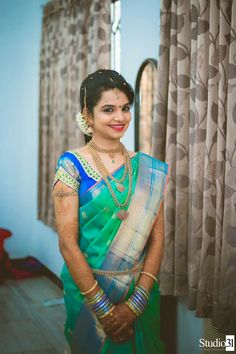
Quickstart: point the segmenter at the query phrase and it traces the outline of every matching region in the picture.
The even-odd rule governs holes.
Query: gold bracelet
[[[144,274],[150,277],[155,281],[158,282],[158,281],[157,277],[156,277],[150,273],[149,272],[141,271],[141,274]]]
[[[100,289],[93,297],[93,298],[87,300],[88,304],[90,305],[94,305],[102,299],[104,293],[102,289]]]
[[[95,289],[98,284],[97,280],[96,280],[94,285],[92,286],[93,287],[88,290],[89,291],[83,292],[81,292],[82,295],[86,295],[90,293]]]
[[[140,315],[131,302],[129,302],[127,301],[129,300],[125,301],[125,303],[132,311],[138,318],[139,316]]]
[[[110,316],[112,312],[115,308],[114,304],[109,310],[107,310],[109,311],[104,314],[99,316],[99,318],[102,318],[100,319],[107,317],[109,314]]]

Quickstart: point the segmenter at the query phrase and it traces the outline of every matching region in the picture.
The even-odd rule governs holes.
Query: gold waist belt
[[[132,268],[120,271],[104,270],[97,269],[93,269],[93,273],[99,275],[111,276],[124,275],[140,272],[142,268],[143,264],[144,263],[141,264],[141,263]]]

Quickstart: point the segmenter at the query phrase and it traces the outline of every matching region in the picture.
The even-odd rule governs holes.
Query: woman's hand
[[[100,321],[103,327],[105,332],[111,337],[114,342],[119,343],[127,341],[133,334],[133,323],[136,319],[137,317],[129,307],[124,303],[122,304],[115,305],[115,308],[110,315],[109,315]]]

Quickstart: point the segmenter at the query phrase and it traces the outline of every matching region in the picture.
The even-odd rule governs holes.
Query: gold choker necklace
[[[121,143],[119,143],[119,146],[117,148],[113,149],[106,149],[98,147],[92,140],[90,140],[89,145],[95,150],[102,153],[108,153],[111,159],[112,159],[112,163],[116,162],[114,161],[115,153],[121,152],[121,151],[123,152]]]

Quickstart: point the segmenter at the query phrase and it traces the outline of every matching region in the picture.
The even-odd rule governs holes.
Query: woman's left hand
[[[115,309],[112,312],[112,314],[104,318],[101,322],[106,333],[108,333],[112,338],[114,342],[122,342],[128,340],[133,334],[133,328],[132,330],[133,323],[136,319],[137,317],[133,312],[125,303],[121,304],[115,305]]]

